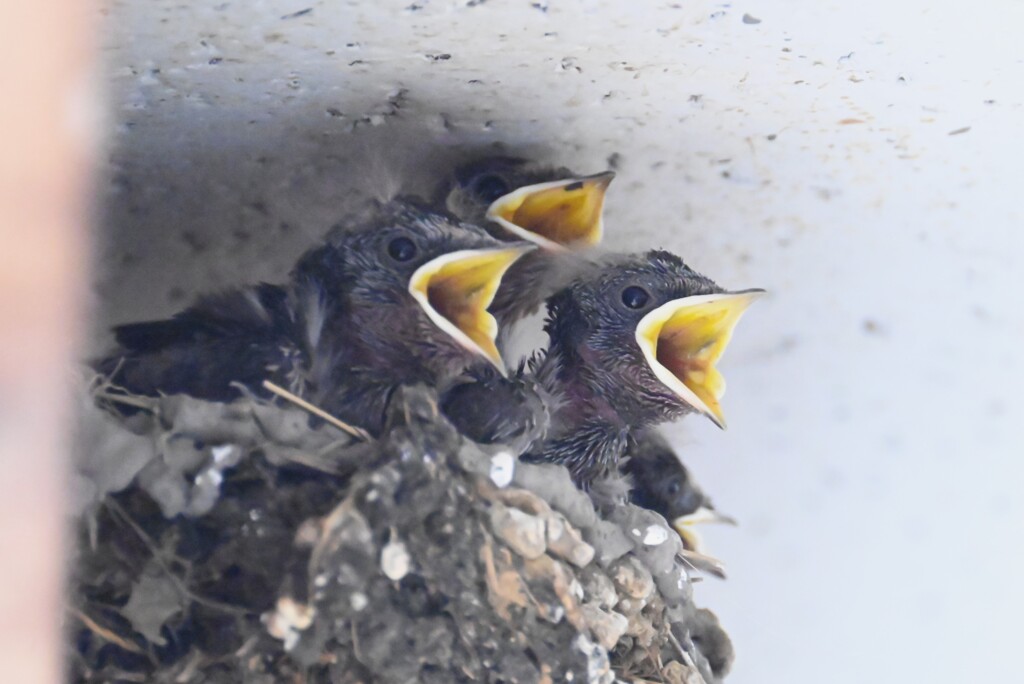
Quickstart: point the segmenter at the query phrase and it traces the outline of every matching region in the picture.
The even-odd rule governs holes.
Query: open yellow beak
[[[507,371],[495,343],[498,327],[495,318],[487,311],[506,271],[518,259],[533,246],[493,249],[466,250],[447,253],[424,264],[415,271],[409,282],[409,291],[433,322],[467,349],[486,357],[503,375]]]
[[[497,223],[515,235],[549,250],[563,251],[573,247],[594,245],[600,242],[603,234],[603,206],[607,188],[614,177],[613,171],[590,176],[543,183],[522,187],[496,200],[488,207],[487,218]]]
[[[681,399],[711,419],[715,424],[724,429],[725,421],[719,401],[725,392],[725,380],[715,366],[722,355],[741,316],[754,300],[763,294],[763,290],[751,290],[742,292],[692,296],[671,301],[649,312],[640,322],[636,330],[636,339],[655,375]]]
[[[685,548],[703,554],[703,539],[697,530],[698,525],[709,523],[722,523],[736,526],[736,521],[732,517],[717,512],[705,506],[701,506],[693,513],[675,518],[671,523],[683,541]]]

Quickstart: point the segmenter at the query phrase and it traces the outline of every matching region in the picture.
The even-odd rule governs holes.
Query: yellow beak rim
[[[711,523],[720,523],[732,525],[737,525],[736,520],[729,516],[717,512],[705,506],[701,506],[697,510],[690,514],[678,517],[671,521],[672,526],[682,539],[686,548],[703,554],[703,537],[698,531],[696,526]]]
[[[763,290],[748,290],[743,292],[692,296],[671,301],[649,312],[639,323],[636,330],[636,339],[650,367],[660,381],[682,400],[710,419],[719,427],[724,429],[726,425],[720,402],[725,390],[725,381],[716,366],[731,338],[733,330],[744,312],[759,297],[764,294]]]
[[[501,197],[491,204],[487,211],[487,218],[497,223],[514,235],[550,251],[564,251],[582,246],[592,246],[600,243],[603,236],[603,210],[606,191],[615,174],[611,171],[590,176],[567,179],[525,186]]]
[[[497,321],[487,310],[494,298],[504,274],[513,263],[525,253],[532,250],[532,245],[491,249],[463,250],[444,254],[420,266],[410,278],[408,290],[433,323],[468,350],[487,358],[504,376],[506,367],[495,343],[498,331]]]
[[[703,537],[696,528],[686,522],[682,522],[683,518],[678,518],[672,522],[672,526],[682,540],[685,548],[699,553],[703,553],[704,547]]]

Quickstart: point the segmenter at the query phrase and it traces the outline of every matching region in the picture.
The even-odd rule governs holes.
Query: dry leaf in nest
[[[163,627],[168,620],[183,611],[187,605],[187,601],[172,578],[156,563],[150,563],[133,587],[131,596],[121,612],[131,623],[134,629],[152,643],[163,646],[166,642],[161,633]]]

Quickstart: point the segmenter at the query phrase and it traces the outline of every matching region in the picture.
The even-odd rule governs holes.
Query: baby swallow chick
[[[541,447],[531,454],[533,460],[565,463],[579,483],[586,484],[617,465],[635,431],[678,419],[688,413],[701,413],[723,428],[725,424],[720,402],[725,383],[716,366],[740,317],[760,291],[728,293],[709,279],[691,270],[677,256],[661,250],[599,262],[592,276],[579,279],[549,300],[549,350],[536,364],[538,378],[550,385],[549,391],[566,398],[552,418],[552,428]]]
[[[499,242],[479,228],[429,210],[412,200],[397,200],[382,206],[360,224],[336,228],[328,241],[303,255],[284,286],[263,284],[205,298],[169,320],[131,324],[114,329],[119,348],[96,366],[127,391],[145,395],[185,393],[210,400],[231,401],[246,391],[265,396],[264,379],[282,385],[343,420],[379,435],[389,395],[400,384],[423,383],[438,385],[481,362],[504,374],[503,362],[495,344],[497,324],[487,310],[507,268],[531,247]]]
[[[613,257],[592,261],[586,273],[548,299],[548,349],[532,358],[528,367],[507,381],[492,375],[476,383],[457,386],[443,399],[442,410],[471,438],[487,443],[493,434],[514,432],[503,421],[514,420],[518,411],[498,405],[501,415],[485,421],[464,421],[468,405],[481,406],[500,384],[507,390],[510,383],[519,383],[524,393],[540,397],[549,415],[548,428],[526,448],[525,460],[565,464],[578,484],[587,489],[596,478],[613,474],[637,432],[696,411],[724,428],[724,419],[719,401],[726,385],[716,366],[740,317],[761,291],[727,292],[707,278],[688,268],[679,257],[662,250],[644,254]]]
[[[583,177],[565,168],[546,167],[525,160],[508,157],[491,157],[469,163],[457,169],[450,180],[440,188],[435,201],[463,220],[484,226],[496,237],[503,240],[524,240],[536,244],[539,249],[525,256],[510,268],[490,308],[503,331],[510,329],[511,324],[537,311],[548,296],[567,283],[572,270],[571,253],[583,251],[598,244],[603,236],[603,211],[606,191],[615,174],[610,171]]]
[[[731,517],[718,513],[665,438],[657,430],[645,430],[638,434],[635,441],[627,450],[628,459],[622,469],[632,477],[632,488],[629,495],[631,502],[660,514],[668,521],[681,537],[686,549],[704,554],[702,539],[696,528],[699,524],[711,522],[735,524]]]

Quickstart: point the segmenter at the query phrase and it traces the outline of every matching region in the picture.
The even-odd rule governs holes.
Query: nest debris
[[[679,538],[658,514],[624,503],[599,513],[560,466],[519,463],[507,449],[485,449],[460,437],[439,413],[431,390],[403,387],[392,402],[387,430],[380,441],[360,441],[299,408],[246,398],[227,405],[180,396],[155,399],[126,396],[102,384],[82,404],[75,483],[79,541],[70,582],[68,645],[72,681],[81,682],[463,682],[663,682],[671,684],[714,684],[729,672],[733,648],[712,612],[696,608]],[[104,410],[96,405],[130,406],[132,416]]]

